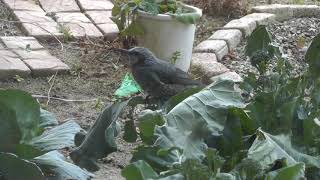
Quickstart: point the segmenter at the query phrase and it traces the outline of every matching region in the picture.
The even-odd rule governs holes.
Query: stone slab
[[[221,75],[211,77],[210,80],[211,83],[217,81],[218,79],[227,80],[231,80],[235,82],[242,82],[243,80],[241,76],[235,72],[225,72],[227,73],[219,74]]]
[[[252,19],[244,18],[239,18],[241,19],[236,19],[231,21],[224,26],[223,29],[240,29],[243,34],[243,35],[247,37],[248,36],[253,32],[257,25],[256,21]]]
[[[91,23],[63,23],[62,26],[64,26],[69,29],[72,36],[76,38],[81,38],[86,36],[92,38],[98,38],[103,37],[103,35],[95,25]]]
[[[48,51],[44,50],[29,51],[27,50],[13,49],[13,53],[14,52],[19,55],[22,60],[34,59],[45,60],[58,60],[57,58],[51,55]]]
[[[3,36],[5,37],[0,37],[0,38],[5,45],[10,49],[19,49],[23,50],[26,49],[37,50],[44,49],[44,48],[34,37],[16,36]]]
[[[113,16],[112,15],[111,11],[87,11],[86,13],[89,18],[90,19],[92,20],[94,24],[114,24],[114,22],[109,18]]]
[[[224,30],[219,30],[214,33],[209,39],[212,40],[223,40],[227,42],[229,49],[230,50],[235,48],[241,42],[242,38],[242,34],[240,30],[236,29],[226,29]]]
[[[119,31],[117,25],[115,24],[98,24],[97,26],[103,34],[103,35],[109,39],[115,39],[118,35]]]
[[[57,72],[66,72],[70,70],[70,68],[60,60],[54,60],[36,59],[27,59],[29,60],[24,60],[24,61],[32,71],[32,75],[42,76],[49,75],[53,74]]]
[[[192,59],[192,69],[195,68],[203,74],[203,78],[206,79],[210,78],[210,77],[218,75],[229,71],[229,69],[221,63],[217,62],[217,60],[214,54],[212,53],[194,53]]]
[[[99,11],[111,10],[113,8],[113,4],[110,1],[106,0],[78,0],[79,4],[81,9],[85,11],[97,11],[101,10]]]
[[[45,12],[29,11],[14,11],[14,14],[17,19],[21,22],[36,23],[50,22],[54,23],[55,21],[50,17],[48,15],[47,17]]]
[[[19,59],[17,55],[7,50],[0,50],[0,77],[1,79],[13,77],[13,76],[18,75],[23,77],[28,76],[31,72],[29,68],[25,65],[21,59]]]
[[[253,7],[252,10],[253,12],[264,13],[271,13],[276,15],[276,19],[280,21],[286,20],[292,17],[293,17],[293,10],[294,9],[290,8],[290,5],[276,4],[272,4],[270,5],[266,5]]]
[[[258,25],[267,25],[271,23],[274,23],[276,20],[276,16],[275,14],[267,13],[254,13],[247,15],[242,18],[245,18],[252,19],[256,21]]]
[[[227,55],[229,50],[228,49],[227,43],[223,40],[205,40],[199,44],[194,48],[194,52],[199,53],[215,53],[217,57],[218,60],[220,60],[224,57],[223,56]]]
[[[297,18],[302,17],[319,17],[320,15],[320,6],[314,5],[290,5],[290,9],[291,8],[293,12],[293,16]]]
[[[7,6],[12,10],[23,11],[33,11],[44,12],[42,8],[35,2],[37,1],[31,0],[3,0],[3,1],[6,5]]]
[[[39,1],[41,5],[45,11],[50,13],[51,12],[80,12],[80,9],[75,0],[39,0]]]
[[[53,39],[54,37],[61,38],[63,34],[59,31],[58,26],[59,25],[55,22],[44,22],[40,23],[23,23],[21,24],[21,28],[27,35],[36,37],[37,38],[49,39]]]
[[[90,19],[89,19],[82,13],[56,13],[55,16],[57,20],[58,23],[91,23]]]

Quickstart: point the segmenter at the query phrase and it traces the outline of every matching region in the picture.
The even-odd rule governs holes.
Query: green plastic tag
[[[140,87],[134,79],[131,73],[127,73],[122,81],[120,88],[117,89],[114,94],[117,98],[128,97],[134,94],[138,93],[142,91]]]

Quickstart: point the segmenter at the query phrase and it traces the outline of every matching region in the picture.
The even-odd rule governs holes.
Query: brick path
[[[69,70],[68,66],[58,59],[50,54],[34,37],[12,36],[8,36],[4,37],[0,37],[0,79],[10,78],[18,75],[24,77],[31,75],[42,76],[49,75],[53,74],[57,72],[65,72]]]
[[[27,35],[39,38],[52,38],[52,35],[59,37],[63,37],[63,32],[66,32],[72,35],[76,38],[86,37],[93,38],[101,38],[105,37],[108,39],[114,39],[118,32],[117,26],[110,20],[113,4],[107,0],[31,0],[2,0],[13,12],[17,20],[21,21],[21,28]]]

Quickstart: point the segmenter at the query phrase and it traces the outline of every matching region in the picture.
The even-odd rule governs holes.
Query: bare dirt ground
[[[74,118],[84,129],[88,129],[95,121],[102,107],[106,104],[110,103],[114,92],[119,87],[122,78],[127,71],[118,61],[117,55],[109,53],[104,50],[111,46],[119,46],[118,42],[111,42],[95,43],[87,40],[85,41],[79,41],[64,43],[62,51],[59,42],[43,42],[42,44],[49,49],[51,53],[59,58],[71,67],[71,74],[59,75],[52,77],[35,77],[26,78],[19,82],[14,78],[0,81],[0,88],[15,88],[24,90],[32,94],[48,96],[48,91],[50,96],[68,99],[79,100],[97,99],[93,101],[87,102],[65,102],[51,99],[48,104],[47,98],[39,99],[42,106],[48,110],[56,114],[60,122],[64,122],[67,118]],[[96,177],[93,179],[100,180],[119,180],[123,179],[120,173],[122,168],[127,165],[131,157],[131,153],[135,146],[125,142],[119,138],[118,143],[119,150],[99,162],[101,170],[95,173]],[[195,45],[203,40],[208,38],[217,28],[222,26],[232,19],[225,17],[215,17],[204,15],[197,25],[197,29]],[[3,36],[23,34],[14,23],[11,23],[6,20],[12,20],[10,13],[0,1],[0,35]],[[250,0],[250,6],[261,4],[266,4],[266,1]],[[275,2],[286,3],[293,2],[288,0],[275,1]]]

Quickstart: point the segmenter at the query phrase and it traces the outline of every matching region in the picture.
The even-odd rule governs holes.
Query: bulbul
[[[183,71],[166,61],[160,59],[155,56],[149,49],[142,47],[135,47],[129,50],[123,49],[113,49],[121,54],[120,61],[126,65],[130,67],[132,73],[135,80],[141,87],[143,91],[155,98],[166,101],[166,100],[180,92],[188,88],[200,86],[205,87],[200,81],[192,80],[187,73]]]

